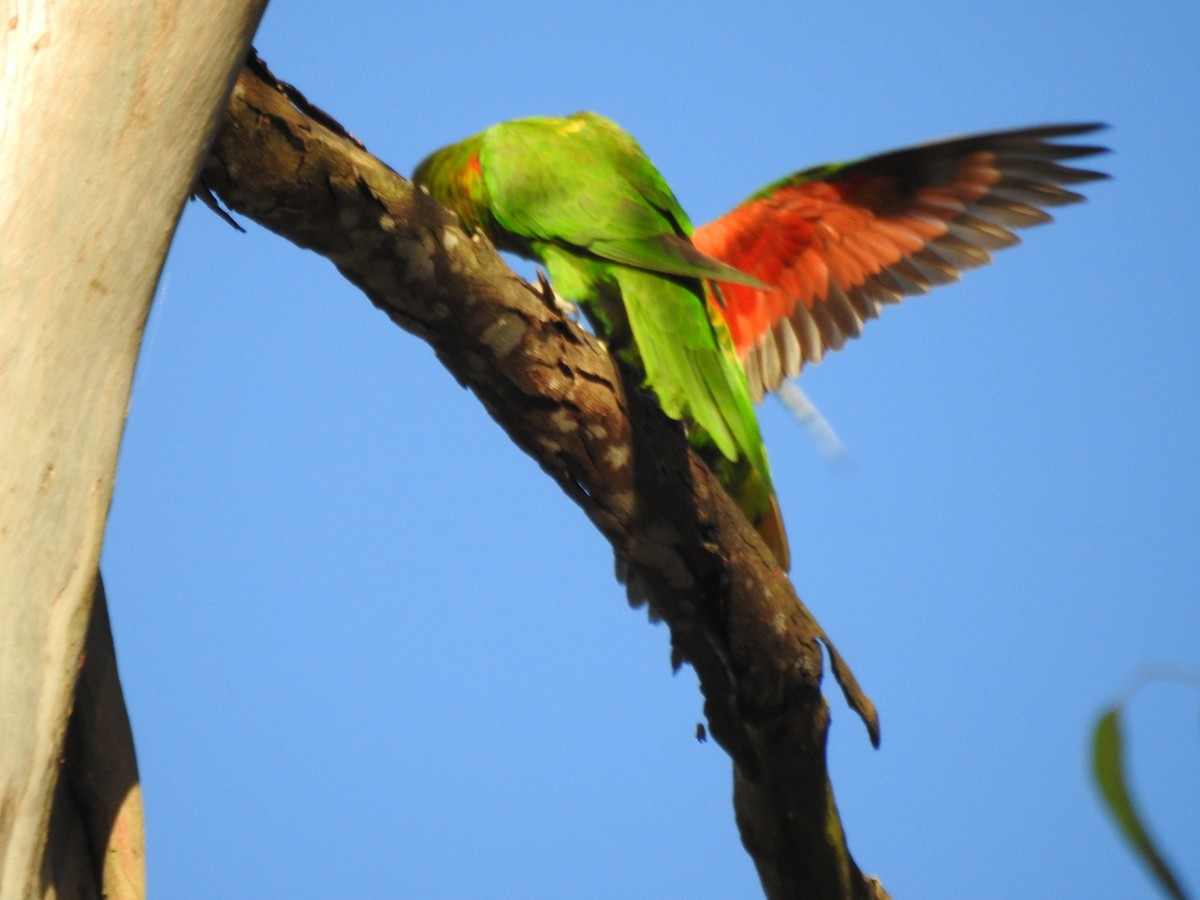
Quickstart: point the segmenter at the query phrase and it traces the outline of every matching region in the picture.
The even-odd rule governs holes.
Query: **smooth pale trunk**
[[[88,622],[119,443],[142,328],[173,230],[266,0],[40,0],[7,0],[0,35],[0,377],[0,745],[0,898],[22,898],[59,893],[42,875],[51,805]],[[140,821],[140,798],[135,785],[123,810]]]

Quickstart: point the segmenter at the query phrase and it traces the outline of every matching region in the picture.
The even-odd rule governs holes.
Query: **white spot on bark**
[[[435,273],[435,268],[430,250],[426,248],[423,241],[411,240],[401,240],[394,243],[394,252],[404,263],[403,283],[407,285],[422,285],[432,281]]]
[[[789,620],[787,615],[782,612],[777,612],[772,618],[772,627],[777,635],[782,635],[787,632],[789,625]]]
[[[635,494],[631,491],[616,491],[610,495],[610,506],[614,508],[621,516],[627,518],[631,516],[633,512],[635,501]]]
[[[574,416],[566,410],[562,409],[557,409],[550,415],[550,424],[560,433],[566,434],[575,431],[577,425]]]
[[[640,535],[643,539],[636,542],[633,548],[633,556],[640,563],[661,573],[673,589],[683,591],[691,589],[694,584],[694,579],[685,565],[681,556],[673,547],[659,542],[652,537],[653,528],[645,531]]]
[[[630,455],[629,448],[623,445],[618,445],[610,447],[606,452],[605,457],[611,469],[618,470],[624,468],[629,462]]]
[[[525,324],[519,317],[510,315],[502,315],[482,333],[481,338],[493,351],[497,358],[504,359],[519,346],[526,332]]]

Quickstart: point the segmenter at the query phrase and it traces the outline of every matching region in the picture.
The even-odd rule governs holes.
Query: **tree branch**
[[[847,850],[826,768],[825,750],[829,713],[820,689],[823,641],[830,650],[835,674],[877,743],[878,727],[874,709],[757,535],[685,439],[682,430],[615,364],[600,342],[563,317],[548,295],[516,278],[486,241],[467,237],[449,212],[377,160],[326,115],[311,116],[299,92],[277,82],[257,60],[238,79],[223,128],[201,178],[228,206],[294,242],[326,256],[395,323],[428,341],[446,367],[473,392],[517,445],[535,459],[611,543],[631,585],[670,626],[674,658],[690,662],[698,672],[711,734],[733,758],[736,814],[741,833],[769,897],[883,897],[879,882],[863,877]]]

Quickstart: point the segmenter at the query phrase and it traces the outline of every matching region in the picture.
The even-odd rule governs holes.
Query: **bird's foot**
[[[556,309],[564,316],[574,322],[579,322],[579,309],[575,304],[561,298],[554,290],[548,278],[541,268],[536,268],[536,274],[543,301],[549,306]]]

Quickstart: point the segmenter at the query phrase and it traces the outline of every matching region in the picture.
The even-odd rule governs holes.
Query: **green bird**
[[[721,311],[723,283],[769,291],[766,284],[698,250],[692,242],[693,227],[668,185],[632,137],[611,121],[585,111],[563,118],[529,118],[498,124],[470,138],[435,152],[418,165],[413,179],[457,214],[465,230],[484,232],[498,248],[541,262],[557,294],[579,305],[619,359],[636,367],[668,416],[685,423],[690,440],[761,535],[783,569],[789,568],[789,550],[747,379]]]
[[[1051,221],[1044,209],[1079,202],[1084,197],[1067,187],[1108,177],[1064,162],[1107,152],[1102,146],[1061,142],[1100,130],[1101,123],[1059,124],[974,134],[796,172],[755,193],[730,212],[694,231],[668,186],[633,139],[613,123],[590,112],[562,118],[535,118],[503,123],[432,155],[419,165],[414,179],[457,213],[466,229],[485,232],[499,248],[542,261],[558,294],[578,303],[621,359],[640,367],[667,414],[688,424],[691,440],[787,569],[788,547],[755,417],[746,393],[757,401],[853,338],[889,304],[957,279],[963,271],[989,263],[993,252],[1019,242],[1014,231]]]

